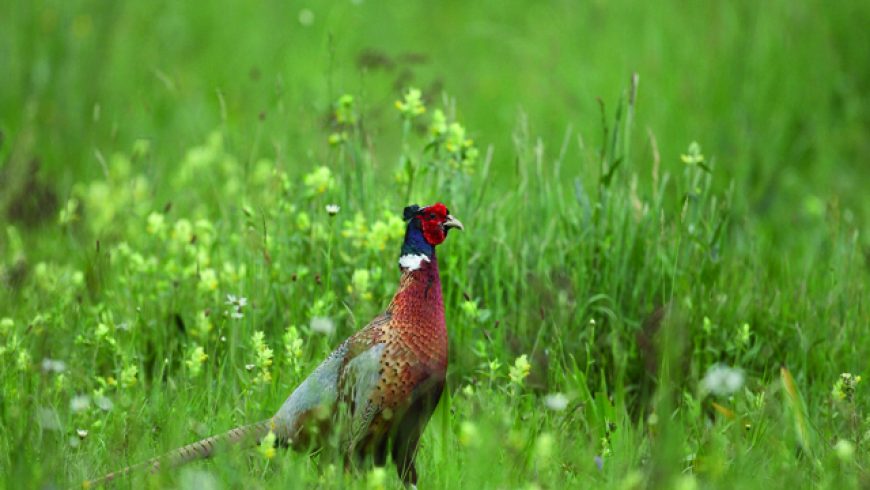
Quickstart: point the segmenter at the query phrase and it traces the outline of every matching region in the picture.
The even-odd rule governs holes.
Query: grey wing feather
[[[283,440],[292,440],[297,434],[306,415],[319,407],[334,405],[338,400],[342,386],[352,387],[353,393],[341,393],[342,397],[350,395],[349,399],[355,406],[353,432],[357,432],[357,425],[367,426],[364,421],[358,422],[357,414],[361,408],[371,404],[370,397],[378,383],[380,376],[380,360],[385,345],[377,344],[349,360],[351,338],[343,343],[308,376],[287,399],[273,418],[276,435]],[[359,332],[379,328],[391,319],[388,312],[377,317]],[[373,417],[373,412],[368,419]]]
[[[381,375],[381,360],[386,344],[380,343],[374,345],[351,360],[347,363],[341,382],[346,391],[345,396],[352,402],[351,427],[349,445],[355,445],[363,435],[377,412],[372,396],[380,381]]]
[[[283,404],[273,418],[277,435],[286,439],[294,437],[304,416],[314,409],[334,404],[338,396],[338,379],[348,349],[347,343],[343,343],[312,372],[292,393]]]

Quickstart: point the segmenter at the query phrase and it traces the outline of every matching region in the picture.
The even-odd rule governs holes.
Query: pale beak
[[[461,222],[451,215],[448,215],[446,221],[442,224],[442,228],[445,230],[452,228],[456,228],[460,230],[464,230],[464,227]]]

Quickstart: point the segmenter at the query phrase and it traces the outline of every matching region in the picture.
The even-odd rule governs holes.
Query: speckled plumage
[[[321,443],[335,430],[339,431],[341,443],[349,466],[354,466],[369,456],[376,465],[383,465],[390,454],[404,483],[414,485],[417,481],[417,472],[414,464],[420,437],[443,391],[448,360],[448,341],[441,283],[434,247],[444,241],[450,228],[463,228],[442,203],[424,208],[410,206],[405,209],[405,218],[409,223],[402,249],[403,258],[410,254],[423,254],[414,261],[400,260],[401,275],[397,291],[387,309],[337,347],[292,393],[272,418],[188,445],[155,459],[85,483],[86,487],[106,482],[137,468],[157,469],[211,456],[221,445],[261,440],[270,431],[275,433],[278,444],[302,448]]]
[[[417,478],[414,461],[420,436],[443,391],[448,359],[448,341],[438,264],[433,252],[431,259],[415,270],[403,270],[398,290],[386,311],[342,343],[288,399],[273,419],[279,439],[293,445],[307,444],[304,420],[312,420],[311,413],[320,405],[342,404],[348,408],[345,421],[336,413],[332,421],[335,426],[350,428],[342,435],[349,462],[354,463],[367,456],[371,456],[375,464],[383,464],[391,453],[400,476],[406,483],[415,483]]]

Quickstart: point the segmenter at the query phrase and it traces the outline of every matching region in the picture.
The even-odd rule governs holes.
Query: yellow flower
[[[749,323],[743,323],[738,332],[738,341],[744,345],[748,345],[751,339],[751,329]]]
[[[172,235],[172,239],[182,244],[186,244],[190,242],[193,235],[191,223],[187,220],[182,218],[178,220],[175,224],[173,228]]]
[[[185,362],[190,372],[191,379],[192,378],[198,377],[202,370],[202,366],[208,358],[208,354],[205,354],[204,349],[200,346],[196,346],[190,353],[188,358]]]
[[[276,436],[274,432],[270,430],[266,436],[262,440],[258,449],[261,455],[263,455],[266,459],[271,460],[275,456],[276,452],[275,448]]]
[[[369,292],[370,282],[370,274],[368,270],[364,269],[356,269],[353,273],[351,280],[351,284],[350,288],[352,293],[357,296],[366,300],[371,299],[371,293]]]
[[[444,113],[441,109],[437,109],[433,111],[432,118],[429,128],[429,132],[433,137],[438,138],[444,136],[447,131],[447,121],[446,117]]]
[[[850,373],[842,373],[834,385],[832,391],[832,395],[835,399],[850,402],[854,399],[857,386],[861,381],[861,376]]]
[[[209,332],[213,329],[213,325],[211,321],[209,316],[204,313],[197,314],[194,330],[194,335],[202,339],[207,339]]]
[[[329,167],[323,166],[319,166],[303,177],[303,183],[308,189],[309,196],[310,195],[322,194],[334,188],[335,184],[335,180]]]
[[[489,376],[490,380],[494,380],[497,377],[502,365],[499,360],[495,359],[488,363],[489,372]]]
[[[131,151],[133,157],[138,159],[146,156],[150,153],[151,145],[150,141],[146,139],[136,139],[133,144],[132,153]]]
[[[284,334],[283,338],[285,350],[285,355],[288,365],[292,366],[295,372],[298,373],[301,371],[301,360],[303,353],[302,347],[304,342],[300,336],[298,329],[294,326],[289,326]]]
[[[459,442],[464,446],[468,447],[477,446],[480,441],[480,435],[476,425],[470,421],[465,420],[461,423],[460,427]]]
[[[95,330],[95,337],[99,340],[104,340],[111,345],[115,345],[115,339],[110,335],[111,329],[106,323],[100,322],[97,326]]]
[[[270,369],[273,361],[273,350],[269,347],[265,340],[265,334],[261,331],[255,331],[252,341],[256,355],[256,359],[255,366],[260,370],[254,380],[255,383],[266,384],[272,380]]]
[[[74,198],[70,198],[67,202],[65,206],[61,210],[59,216],[59,223],[62,225],[68,224],[77,221],[79,217],[78,214],[78,210],[79,204],[78,200]]]
[[[381,467],[373,467],[369,472],[366,479],[366,487],[370,490],[384,490],[386,487],[386,472],[385,468]]]
[[[124,368],[121,372],[119,377],[121,385],[128,388],[132,387],[137,384],[138,380],[137,378],[138,374],[138,366],[134,365],[131,365]]]
[[[328,137],[328,143],[332,146],[336,146],[348,140],[348,135],[346,131],[337,132],[331,133]]]
[[[218,287],[218,280],[216,272],[210,268],[205,268],[200,273],[200,279],[198,285],[200,291],[205,292],[210,292],[216,290]]]
[[[552,454],[555,440],[554,436],[547,432],[540,434],[535,442],[535,450],[534,450],[536,459],[540,462],[544,462],[548,460]]]
[[[696,490],[698,487],[697,479],[691,474],[684,475],[677,477],[672,487],[677,490]]]
[[[356,124],[358,118],[357,117],[355,109],[355,102],[353,96],[348,94],[340,96],[336,103],[335,116],[336,122],[343,125],[352,125]]]
[[[16,362],[17,369],[21,371],[26,371],[30,368],[31,362],[31,354],[26,350],[22,349],[18,351],[18,356]]]
[[[681,159],[685,164],[691,166],[701,164],[704,162],[704,156],[701,152],[701,146],[696,142],[694,141],[690,143],[688,149],[687,154],[682,154]]]
[[[855,450],[854,444],[847,440],[841,439],[835,444],[834,449],[835,453],[840,460],[845,461],[843,462],[852,460],[854,456]]]
[[[227,262],[223,264],[223,270],[221,276],[223,278],[228,282],[236,284],[243,280],[246,276],[247,270],[246,264],[240,264],[237,268],[232,262]]]
[[[8,317],[4,317],[0,322],[0,333],[4,334],[10,331],[15,324],[13,319]]]
[[[460,305],[461,310],[470,318],[476,319],[478,315],[479,308],[476,300],[464,300]]]
[[[448,128],[448,135],[445,144],[446,149],[450,152],[456,152],[468,143],[469,147],[472,141],[466,139],[466,130],[459,122],[452,122]]]
[[[371,231],[365,236],[366,244],[366,248],[373,252],[380,252],[385,250],[388,244],[393,242],[403,237],[406,225],[395,213],[384,212],[384,220],[378,220],[373,223],[371,227]]]
[[[507,435],[507,442],[508,446],[516,450],[522,450],[526,446],[527,442],[527,435],[525,431],[514,428],[509,431]]]
[[[165,219],[163,214],[156,212],[152,212],[147,219],[147,223],[146,230],[149,234],[156,235],[161,235],[165,228]]]
[[[516,359],[514,365],[509,370],[509,377],[511,382],[521,386],[524,380],[530,373],[531,366],[525,353]]]
[[[362,213],[358,211],[354,216],[353,221],[344,221],[343,225],[343,229],[341,233],[343,237],[351,239],[351,245],[356,248],[362,248],[365,246],[369,232],[366,220]]]
[[[300,231],[307,231],[311,226],[311,221],[309,215],[305,211],[301,211],[297,214],[296,225]]]
[[[412,119],[424,113],[426,110],[425,106],[422,101],[422,92],[418,89],[410,87],[404,96],[404,100],[395,102],[396,107],[406,119]]]
[[[214,236],[214,226],[209,220],[203,219],[198,219],[194,226],[198,244],[209,245],[213,242]]]

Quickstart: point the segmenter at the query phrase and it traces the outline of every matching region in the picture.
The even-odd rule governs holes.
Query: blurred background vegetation
[[[445,244],[443,271],[451,336],[451,393],[421,455],[434,486],[555,484],[568,481],[632,487],[695,485],[682,477],[688,467],[708,485],[726,488],[786,480],[832,486],[868,483],[866,456],[848,467],[840,440],[865,451],[870,441],[866,391],[846,395],[841,372],[867,373],[870,197],[870,2],[518,2],[229,2],[212,3],[61,1],[6,2],[0,6],[0,320],[2,411],[3,473],[44,483],[91,476],[205,434],[268,415],[338,338],[365,323],[388,299],[394,287],[395,215],[409,201],[443,200],[470,229]],[[426,153],[436,107],[463,125],[479,154],[473,164],[458,170]],[[713,405],[698,391],[705,371],[717,361],[746,369],[746,391]],[[201,312],[222,309],[228,293],[250,296],[257,313],[236,326],[224,318],[210,334]],[[265,391],[245,375],[251,352],[264,353],[263,339],[249,342],[258,329],[275,349],[275,383]],[[82,393],[111,398],[124,411],[68,413],[71,401]],[[402,119],[395,106],[411,86],[421,88],[426,116]],[[296,458],[272,479],[321,485],[325,476],[303,477],[307,462]],[[44,358],[66,359],[70,380],[49,382],[36,366]],[[556,392],[568,394],[569,412],[536,413],[540,399]],[[324,315],[337,321],[337,337],[309,336],[308,320]],[[265,469],[255,461],[250,476],[211,466],[230,485],[250,485]],[[33,441],[31,427],[46,427],[45,407],[56,407],[62,429]],[[102,444],[67,445],[66,436],[84,425]],[[437,164],[409,185],[407,171],[431,158]],[[289,355],[297,337],[306,339],[300,364],[280,359]],[[494,479],[491,453],[516,464]],[[192,374],[196,354],[207,354],[205,379]],[[334,202],[342,208],[334,222],[322,210]],[[470,461],[478,468],[431,476]]]
[[[533,135],[558,148],[568,127],[594,142],[601,130],[599,99],[612,108],[633,72],[641,74],[637,127],[654,133],[664,166],[675,165],[690,140],[702,141],[706,152],[719,158],[724,183],[734,179],[755,214],[793,223],[796,211],[837,198],[867,219],[868,135],[868,7],[862,1],[830,6],[817,2],[730,2],[716,5],[618,2],[448,2],[434,6],[421,3],[388,6],[374,2],[305,3],[289,2],[214,3],[208,6],[165,2],[106,3],[102,2],[9,2],[3,8],[0,106],[4,136],[3,160],[37,158],[60,195],[74,182],[101,174],[94,153],[128,149],[136,139],[149,139],[157,155],[157,174],[215,127],[228,129],[234,145],[246,155],[276,155],[299,172],[316,158],[324,114],[339,95],[352,92],[363,99],[374,132],[399,92],[411,85],[422,87],[429,98],[439,99],[443,91],[455,96],[463,118],[478,143],[495,146],[495,166],[508,184],[513,173],[512,134],[520,114],[526,114]]]

